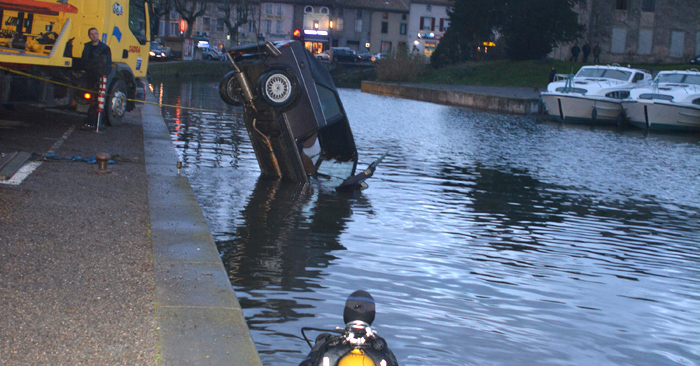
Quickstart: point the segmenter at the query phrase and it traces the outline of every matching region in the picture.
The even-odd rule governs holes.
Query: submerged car
[[[365,179],[371,176],[381,158],[374,162],[367,170],[355,175],[358,157],[354,140],[344,108],[327,68],[298,41],[283,41],[275,43],[265,42],[235,47],[229,50],[228,55],[234,70],[226,74],[220,82],[219,91],[222,98],[227,104],[244,107],[244,121],[263,176],[308,184],[311,177],[332,181],[338,189],[362,186]]]

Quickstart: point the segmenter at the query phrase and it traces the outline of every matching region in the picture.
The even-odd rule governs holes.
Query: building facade
[[[411,2],[408,29],[408,41],[413,52],[417,52],[429,58],[449,26],[449,19],[446,11],[451,7],[452,1],[436,0],[416,0]]]
[[[224,22],[223,15],[216,1],[210,2],[205,14],[197,19],[192,30],[193,38],[206,41],[210,47],[229,47],[240,44],[262,41],[275,41],[295,38],[304,40],[306,47],[314,53],[320,53],[332,47],[348,47],[358,51],[368,51],[374,54],[391,52],[402,46],[429,56],[449,25],[446,12],[452,1],[444,0],[421,0],[411,3],[407,0],[277,0],[254,4],[247,23],[239,27],[237,36],[232,39]],[[184,39],[183,21],[175,10],[161,17],[160,36],[166,46],[171,46],[175,52],[183,48],[176,44]]]
[[[602,63],[671,63],[684,62],[694,55],[700,54],[700,1],[696,0],[588,0],[575,8],[579,15],[579,22],[586,27],[585,36],[578,42],[579,46],[587,42],[593,47],[598,43],[602,50],[600,58]],[[554,50],[551,56],[558,59],[569,59],[572,44],[567,44]]]

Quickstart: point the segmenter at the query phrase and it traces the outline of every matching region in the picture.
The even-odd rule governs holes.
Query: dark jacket
[[[583,55],[586,56],[590,54],[591,50],[590,46],[587,42],[582,48]]]
[[[110,48],[105,43],[99,42],[95,47],[89,42],[84,45],[83,52],[81,58],[85,63],[86,71],[94,77],[98,77],[102,75],[109,75],[112,70],[112,61]]]

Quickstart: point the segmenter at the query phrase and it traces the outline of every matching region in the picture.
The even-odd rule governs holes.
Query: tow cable
[[[66,87],[80,91],[93,94],[99,94],[96,91],[83,88],[36,76],[31,74],[1,66],[0,65],[0,70],[9,72],[23,76]],[[126,101],[143,104],[155,105],[161,107],[169,107],[179,109],[199,111],[208,112],[219,113],[222,111],[206,109],[166,104],[126,98]],[[240,112],[226,112],[232,114],[244,114],[241,110]],[[106,96],[114,96],[109,94],[105,93]]]

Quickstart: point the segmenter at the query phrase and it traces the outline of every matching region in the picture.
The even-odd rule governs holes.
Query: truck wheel
[[[237,106],[242,106],[244,102],[242,95],[242,91],[239,83],[236,77],[237,71],[231,71],[224,76],[220,82],[219,87],[219,92],[220,96],[224,102],[230,105]]]
[[[275,69],[262,75],[258,82],[258,89],[263,100],[269,105],[276,108],[284,108],[289,106],[294,103],[298,95],[299,89],[298,83],[296,77],[289,71],[281,69]]]
[[[107,125],[119,124],[125,115],[127,103],[127,87],[125,82],[120,79],[115,79],[110,86],[105,103],[105,110]]]

